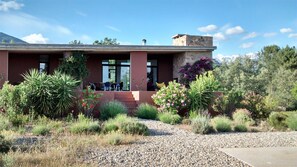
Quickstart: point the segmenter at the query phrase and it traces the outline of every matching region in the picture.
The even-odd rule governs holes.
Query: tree
[[[70,41],[69,44],[74,45],[83,45],[83,43],[81,41],[77,40],[72,40],[74,41]]]
[[[93,42],[93,45],[120,45],[120,43],[118,43],[116,38],[112,38],[114,39],[106,37],[104,39],[99,41],[97,40]]]

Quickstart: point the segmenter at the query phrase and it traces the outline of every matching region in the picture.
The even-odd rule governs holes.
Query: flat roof
[[[214,46],[210,47],[192,46],[170,46],[148,45],[103,45],[105,46],[99,45],[82,45],[62,44],[0,44],[0,51],[19,52],[53,52],[64,51],[62,52],[71,51],[77,51],[92,52],[96,53],[100,52],[104,53],[105,52],[124,52],[143,51],[151,53],[157,52],[172,53],[176,52],[199,51],[212,51],[216,49],[218,47]]]

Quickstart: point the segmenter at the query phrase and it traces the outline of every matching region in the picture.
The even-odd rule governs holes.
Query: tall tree
[[[77,40],[72,40],[74,41],[70,41],[69,44],[74,45],[82,45],[83,43],[81,41]]]
[[[120,45],[120,43],[118,43],[116,38],[112,38],[114,39],[106,37],[104,39],[99,41],[97,40],[93,42],[93,45]]]

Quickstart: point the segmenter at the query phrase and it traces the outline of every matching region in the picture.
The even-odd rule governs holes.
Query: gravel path
[[[203,135],[198,135],[171,125],[165,124],[158,121],[146,120],[141,120],[140,122],[145,124],[150,128],[151,135],[130,145],[117,146],[94,148],[85,157],[86,162],[94,162],[100,166],[167,166],[237,166],[248,166],[240,161],[219,151],[218,148],[234,148],[239,147],[243,148],[248,147],[284,147],[297,146],[297,132],[269,132],[247,133],[231,133]]]

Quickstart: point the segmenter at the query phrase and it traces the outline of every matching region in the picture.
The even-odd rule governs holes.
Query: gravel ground
[[[248,165],[218,150],[218,148],[230,148],[263,147],[284,147],[297,146],[297,132],[269,132],[247,133],[230,133],[203,135],[198,135],[171,125],[165,124],[158,121],[146,120],[141,120],[140,122],[145,124],[150,128],[151,135],[142,139],[133,144],[129,145],[104,147],[94,148],[88,152],[85,158],[85,162],[94,162],[100,166],[167,166],[237,166],[248,166]]]

